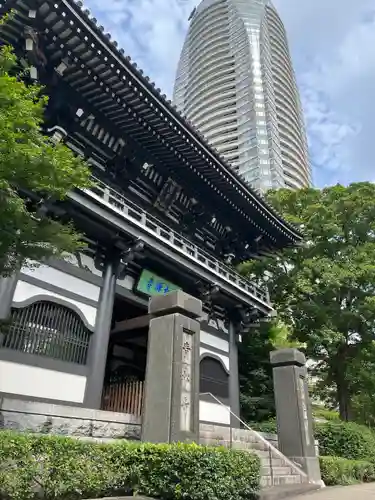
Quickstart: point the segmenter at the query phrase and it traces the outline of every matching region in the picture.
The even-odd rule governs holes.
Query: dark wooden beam
[[[149,323],[153,316],[148,314],[146,315],[126,320],[116,323],[114,328],[111,332],[111,335],[128,332],[130,331],[137,330],[148,327]],[[126,338],[135,338],[130,336]]]

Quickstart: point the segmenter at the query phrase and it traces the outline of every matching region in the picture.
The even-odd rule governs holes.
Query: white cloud
[[[313,0],[274,0],[288,32],[291,50],[305,110],[311,154],[317,185],[375,178],[375,164],[372,157],[372,145],[375,129],[373,122],[375,111],[375,101],[373,94],[375,83],[375,0]],[[167,95],[171,96],[176,67],[188,24],[188,16],[198,0],[87,0],[85,4],[92,10],[100,22],[114,37],[124,49]]]
[[[373,178],[375,167],[372,152],[372,145],[374,129],[372,117],[375,111],[375,102],[372,96],[375,83],[375,54],[372,48],[375,44],[375,6],[373,0],[358,0],[354,3],[350,0],[311,0],[304,2],[303,6],[296,0],[275,0],[287,29],[306,115],[312,158],[315,169],[315,179],[319,185],[340,182],[345,183]]]
[[[99,20],[118,42],[120,45],[155,82],[167,95],[171,96],[176,69],[188,23],[188,17],[195,4],[194,0],[106,0],[88,0],[86,5],[93,10]],[[105,2],[105,11],[102,7]]]

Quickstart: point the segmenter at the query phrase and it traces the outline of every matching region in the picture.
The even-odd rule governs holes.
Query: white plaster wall
[[[0,361],[0,392],[18,395],[50,399],[60,401],[79,403],[83,403],[86,383],[86,376],[70,374],[6,361]]]
[[[15,292],[13,299],[13,305],[19,304],[29,299],[38,295],[46,295],[52,297],[58,298],[67,302],[73,304],[81,311],[85,318],[87,322],[88,327],[93,330],[95,325],[96,313],[97,312],[96,308],[56,293],[52,292],[40,287],[25,282],[21,280],[18,280]]]
[[[200,335],[200,341],[211,346],[221,350],[225,352],[229,352],[229,342],[221,338],[201,330]]]
[[[229,372],[230,368],[229,363],[229,357],[210,350],[204,347],[200,347],[200,356],[201,356],[206,353],[217,357],[221,359],[228,372]]]
[[[40,265],[39,267],[31,269],[29,268],[22,268],[22,273],[26,274],[42,281],[59,287],[70,292],[74,293],[95,301],[99,300],[100,287],[96,285],[87,282],[81,279],[53,268],[46,265]]]
[[[90,256],[80,253],[79,255],[80,259],[79,261],[77,254],[64,254],[63,260],[77,267],[81,268],[87,268],[93,274],[97,276],[102,276],[102,271],[96,268],[95,265],[94,259]]]
[[[207,402],[205,401],[200,401],[199,410],[199,419],[200,421],[216,423],[219,424],[230,425],[230,414],[229,410],[230,410],[229,406],[221,406],[220,404]]]

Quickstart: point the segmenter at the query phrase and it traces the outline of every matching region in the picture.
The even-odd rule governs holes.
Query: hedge
[[[341,457],[352,460],[366,460],[375,461],[375,432],[365,426],[353,423],[333,421],[315,425],[315,437],[319,442],[319,449],[321,455]]]
[[[375,481],[375,467],[371,462],[359,460],[351,460],[339,457],[322,456],[320,459],[320,464],[322,479],[327,486],[345,485]]]
[[[350,422],[345,422],[338,420],[333,420],[325,422],[314,422],[314,435],[319,443],[319,450],[321,455],[330,456],[337,456],[352,460],[366,460],[375,461],[375,431],[366,426]],[[260,432],[273,433],[277,433],[277,428],[276,421],[272,420],[259,423],[250,423],[251,428]]]
[[[258,457],[249,453],[215,447],[205,447],[193,444],[157,445],[153,444],[121,441],[111,444],[101,444],[64,437],[21,434],[5,431],[0,433],[0,499],[22,500],[39,499],[71,500],[109,496],[138,494],[169,500],[235,500],[254,499],[259,489],[260,475],[260,463]]]

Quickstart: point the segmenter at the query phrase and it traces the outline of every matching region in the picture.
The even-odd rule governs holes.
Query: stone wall
[[[31,401],[26,401],[5,397],[0,399],[0,429],[7,429],[22,432],[30,432],[42,434],[70,436],[82,439],[92,439],[105,442],[120,439],[139,440],[141,435],[141,420],[133,415],[106,411],[93,410],[80,407],[76,407]],[[230,446],[230,439],[238,443],[246,439],[250,432],[244,429],[240,430],[233,429],[232,434],[229,428],[217,425],[200,424],[201,442],[207,444],[204,439],[205,431],[209,431],[210,437],[217,444]],[[278,448],[277,434],[259,433],[272,445]]]
[[[92,439],[100,441],[111,441],[115,439],[124,439],[139,440],[141,432],[140,419],[132,415],[119,413],[87,409],[83,408],[20,400],[5,397],[0,399],[0,429],[5,429],[51,435],[60,435],[76,437],[82,439]]]

